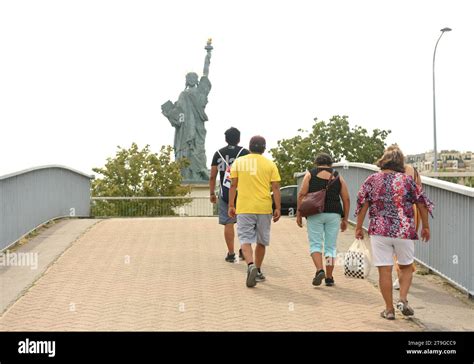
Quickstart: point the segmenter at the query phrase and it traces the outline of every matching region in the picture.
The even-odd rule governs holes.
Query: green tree
[[[310,132],[302,129],[298,129],[299,134],[291,138],[278,141],[277,147],[270,150],[275,162],[279,168],[282,180],[282,185],[295,184],[294,173],[304,171],[311,168],[314,163],[314,158],[317,153],[324,152],[330,153],[336,162],[344,158],[348,161],[354,162],[373,163],[382,155],[386,145],[385,140],[392,131],[386,130],[374,129],[371,134],[364,128],[360,126],[350,127],[347,116],[343,116],[335,115],[327,122],[314,119],[315,122]]]
[[[173,150],[171,146],[162,146],[159,153],[152,153],[148,144],[141,149],[134,142],[129,149],[118,146],[116,154],[113,158],[108,158],[104,168],[93,168],[94,172],[101,175],[92,182],[92,196],[97,197],[145,197],[168,196],[184,196],[189,193],[189,188],[182,185],[181,169],[189,164],[185,159],[173,161],[171,157]],[[92,213],[96,216],[148,216],[173,215],[175,208],[189,202],[187,198],[181,199],[155,200],[95,200]]]

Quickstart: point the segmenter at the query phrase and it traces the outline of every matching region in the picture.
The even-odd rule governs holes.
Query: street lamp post
[[[434,49],[433,58],[433,119],[434,141],[434,170],[436,173],[438,169],[437,158],[437,144],[436,123],[436,111],[435,90],[435,60],[437,47],[440,40],[443,34],[452,30],[451,28],[446,27],[442,29],[441,28],[441,33],[437,41]]]

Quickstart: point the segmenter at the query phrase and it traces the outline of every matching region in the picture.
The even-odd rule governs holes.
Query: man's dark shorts
[[[228,203],[226,202],[221,198],[220,197],[218,201],[219,207],[219,224],[224,225],[231,224],[235,224],[236,222],[236,218],[232,218],[228,216]]]

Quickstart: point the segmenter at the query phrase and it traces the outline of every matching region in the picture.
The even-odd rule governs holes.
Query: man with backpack
[[[225,260],[232,263],[235,262],[234,241],[235,237],[234,228],[236,221],[235,217],[232,218],[228,216],[229,194],[231,183],[230,174],[231,166],[236,158],[250,154],[248,150],[237,145],[240,141],[240,132],[237,128],[231,127],[225,133],[225,139],[228,145],[220,149],[214,154],[211,165],[210,186],[210,201],[213,203],[218,203],[219,224],[224,225],[224,235],[228,250]],[[215,192],[216,184],[216,179],[218,171],[220,176],[220,185],[219,196],[218,199]],[[242,251],[239,249],[239,257],[243,259]],[[231,204],[234,205],[235,201]]]

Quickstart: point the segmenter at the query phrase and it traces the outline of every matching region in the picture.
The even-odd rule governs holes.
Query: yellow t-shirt
[[[278,169],[274,162],[259,154],[250,154],[236,159],[232,165],[231,172],[231,178],[238,178],[238,191],[236,209],[236,214],[272,214],[272,200],[270,190],[271,182],[277,182],[281,181]]]

